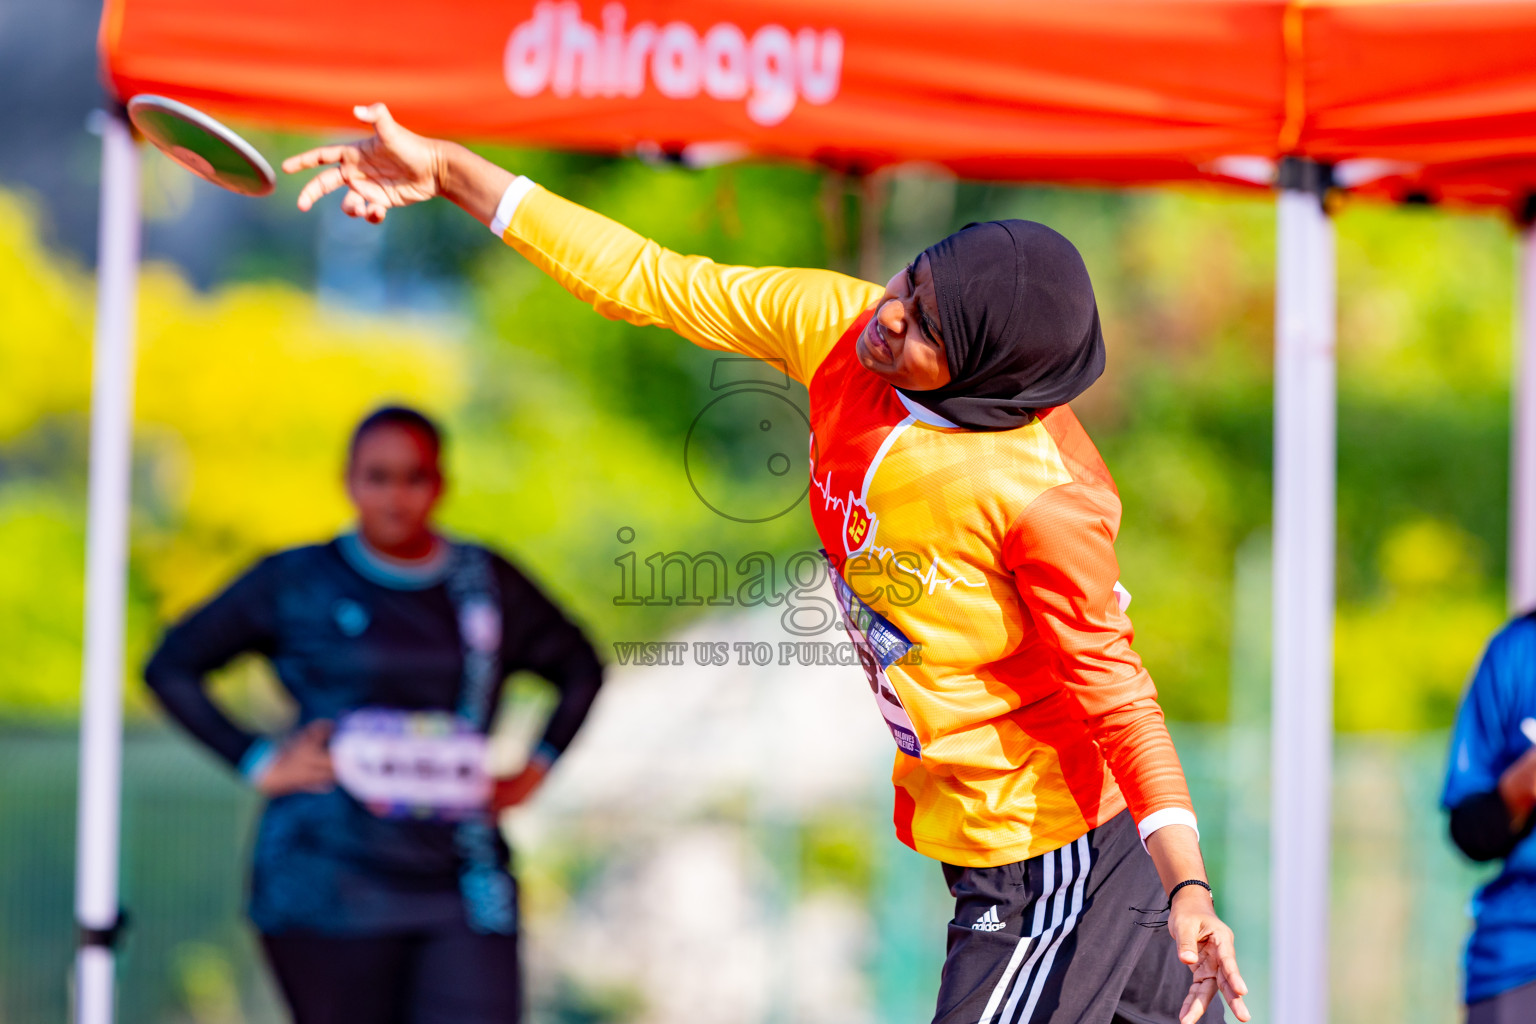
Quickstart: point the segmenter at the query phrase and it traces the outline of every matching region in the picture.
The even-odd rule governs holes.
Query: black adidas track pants
[[[944,864],[944,874],[956,901],[934,1024],[1174,1024],[1190,984],[1191,970],[1178,961],[1176,946],[1165,925],[1145,926],[1161,919],[1166,897],[1128,811],[1122,813],[1063,848],[1023,862],[988,868],[965,868]],[[1219,997],[1202,1018],[1202,1024],[1221,1024],[1225,1015]],[[1153,908],[1154,913],[1140,913],[1131,908]]]

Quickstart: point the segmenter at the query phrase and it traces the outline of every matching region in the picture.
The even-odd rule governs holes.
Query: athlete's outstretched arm
[[[374,127],[374,136],[359,143],[321,147],[286,160],[283,166],[289,173],[324,167],[302,190],[298,206],[306,211],[326,193],[346,189],[341,208],[352,216],[380,223],[389,210],[441,195],[460,206],[566,288],[609,318],[669,328],[703,347],[779,362],[789,374],[804,383],[859,313],[873,305],[883,292],[878,286],[826,270],[724,266],[707,259],[675,253],[609,219],[552,194],[453,143],[418,136],[395,123],[382,104],[357,108],[359,118]]]

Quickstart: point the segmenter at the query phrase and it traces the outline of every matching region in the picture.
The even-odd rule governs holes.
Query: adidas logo
[[[999,918],[997,905],[992,905],[972,926],[972,930],[990,932],[1001,930],[1004,926],[1004,922]]]

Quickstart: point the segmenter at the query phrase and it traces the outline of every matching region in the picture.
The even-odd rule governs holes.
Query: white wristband
[[[511,222],[517,208],[524,197],[535,187],[536,183],[525,176],[517,176],[503,193],[489,227],[492,233],[500,238],[504,235]]]
[[[1185,825],[1194,830],[1198,842],[1199,832],[1196,816],[1189,810],[1175,807],[1161,809],[1150,814],[1138,824],[1138,830],[1143,846],[1154,831],[1170,825]]]

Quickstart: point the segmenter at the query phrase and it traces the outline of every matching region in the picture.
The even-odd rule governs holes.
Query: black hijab
[[[970,224],[925,250],[936,291],[942,336],[951,379],[943,388],[925,391],[901,390],[908,398],[957,424],[974,430],[993,431],[1022,426],[1037,410],[1065,404],[1086,390],[1104,371],[1105,352],[1096,303],[1089,276],[1080,254],[1069,240],[1042,224],[1019,219]]]

